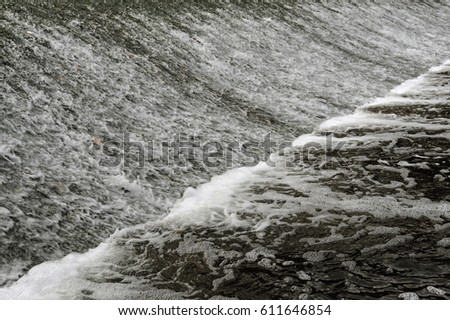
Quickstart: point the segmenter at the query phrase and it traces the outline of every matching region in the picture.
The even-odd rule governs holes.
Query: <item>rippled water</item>
[[[449,203],[449,84],[448,63],[425,72],[448,58],[450,40],[448,33],[449,2],[434,3],[351,4],[209,5],[184,3],[176,8],[159,3],[124,8],[101,5],[5,5],[3,12],[3,92],[0,156],[0,261],[2,297],[55,298],[331,298],[396,298],[409,290],[427,299],[449,295],[448,253]],[[104,144],[121,140],[126,132],[132,141],[168,141],[176,134],[226,144],[260,141],[269,132],[274,139],[295,142],[284,154],[271,156],[276,167],[265,164],[233,169],[223,161],[213,168],[195,157],[188,159],[186,166],[164,165],[150,159],[139,167],[133,154],[131,165],[105,166]],[[343,142],[345,146],[331,162],[323,148]],[[310,143],[317,148],[304,158],[304,146]],[[246,153],[236,149],[234,168]],[[26,276],[13,283],[35,265]]]

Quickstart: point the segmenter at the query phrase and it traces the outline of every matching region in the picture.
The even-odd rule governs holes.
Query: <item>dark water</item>
[[[449,189],[449,81],[448,66],[426,71],[448,59],[450,40],[447,34],[450,11],[449,2],[373,4],[358,5],[328,2],[311,4],[203,4],[110,6],[90,4],[2,5],[2,57],[3,91],[0,156],[0,268],[5,289],[0,295],[8,297],[101,298],[225,297],[230,298],[398,298],[399,294],[411,291],[425,298],[443,297],[450,292],[448,267]],[[294,141],[297,146],[272,159],[278,166],[240,167],[245,156],[244,149],[235,150],[232,164],[222,161],[210,167],[199,157],[189,157],[184,165],[148,159],[139,167],[136,148],[130,151],[130,164],[107,165],[104,146],[128,134],[130,141],[170,141],[177,133],[188,140],[195,136],[199,142],[217,141],[224,145],[260,142],[268,132],[275,141]],[[59,261],[42,264],[14,285],[16,280],[35,265],[100,245],[97,249],[81,255],[72,254]],[[319,146],[328,147],[345,142],[345,146],[334,159]],[[332,117],[352,114],[356,107],[384,96],[389,98],[359,109],[354,115],[322,122]],[[421,74],[425,76],[388,94],[393,87]],[[309,143],[317,148],[304,157],[304,146]],[[54,284],[44,289],[40,284],[50,278]]]

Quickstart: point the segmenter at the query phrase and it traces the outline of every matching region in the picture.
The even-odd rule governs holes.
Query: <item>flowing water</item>
[[[450,203],[450,122],[450,68],[449,53],[450,1],[412,3],[399,1],[358,4],[319,2],[242,3],[236,4],[196,2],[100,5],[90,2],[83,4],[2,4],[2,88],[0,159],[0,298],[74,298],[78,299],[133,298],[396,298],[401,297],[446,298],[450,293],[449,253]],[[212,164],[195,155],[187,155],[182,163],[146,157],[141,164],[137,142],[170,142],[177,135],[190,146],[214,141],[226,147],[245,144],[255,149],[268,133],[277,142],[293,142],[266,161],[242,164],[249,152],[243,147],[232,149],[233,160],[219,159]],[[122,151],[125,161],[111,162]],[[126,150],[124,139],[134,147]],[[117,146],[113,154],[106,146]]]

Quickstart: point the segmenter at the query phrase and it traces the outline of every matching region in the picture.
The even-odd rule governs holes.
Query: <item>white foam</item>
[[[324,122],[318,127],[318,131],[323,132],[331,132],[329,131],[338,132],[347,131],[348,129],[361,128],[384,128],[388,127],[393,129],[402,128],[411,128],[432,129],[436,130],[447,129],[449,125],[426,123],[422,123],[411,121],[402,121],[402,119],[393,115],[383,115],[359,112],[351,115],[333,118]]]
[[[355,114],[366,113],[367,115],[367,109],[370,107],[382,106],[386,105],[393,106],[403,106],[415,104],[420,105],[428,105],[439,104],[448,101],[443,99],[414,99],[402,97],[392,95],[381,98],[377,98],[372,102],[359,107],[355,110]]]
[[[399,296],[398,297],[405,300],[420,300],[419,296],[416,293],[412,292],[406,292],[399,294]]]
[[[448,60],[446,60],[442,65],[433,67],[429,69],[429,71],[434,73],[445,72],[450,71],[450,59]]]
[[[399,123],[398,121],[389,119],[385,119],[368,114],[355,114],[346,116],[338,117],[333,118],[322,123],[319,127],[319,131],[334,131],[341,128],[348,129],[348,128],[374,126],[391,126]]]
[[[80,287],[80,269],[97,261],[106,255],[109,248],[109,244],[105,242],[83,254],[73,253],[68,255],[60,260],[45,262],[30,269],[26,275],[21,278],[10,287],[0,288],[0,299],[50,299],[73,298],[76,291],[74,288]]]
[[[325,137],[314,135],[316,134],[306,134],[299,137],[292,142],[292,146],[295,147],[301,147],[305,146],[310,143],[318,143],[322,145],[326,144],[325,143]]]
[[[440,296],[445,296],[445,291],[441,289],[431,286],[427,286],[427,291],[433,294]]]
[[[301,136],[292,142],[292,146],[296,148],[303,148],[307,149],[309,148],[313,149],[316,147],[323,148],[328,147],[326,148],[331,148],[337,145],[342,142],[350,143],[349,138],[343,138],[322,136],[316,135],[310,134],[312,135],[305,135]],[[364,141],[373,140],[373,136],[355,136],[357,137],[352,137],[352,141],[358,141],[362,142]]]
[[[441,239],[437,243],[437,245],[443,247],[450,247],[450,237],[449,237]]]
[[[425,89],[428,83],[427,74],[425,74],[413,79],[407,80],[391,90],[390,94],[393,95],[399,95],[399,96],[407,94],[413,94],[418,92],[416,91]],[[433,67],[429,69],[428,73],[436,73],[448,71],[450,70],[450,60],[446,60],[444,63],[439,66]]]
[[[217,222],[217,219],[224,221],[228,218],[230,222],[236,223],[235,219],[231,217],[232,212],[229,212],[228,208],[233,198],[239,191],[242,188],[252,181],[254,176],[260,172],[271,168],[265,163],[261,162],[256,166],[239,168],[228,171],[222,175],[213,177],[210,182],[201,185],[196,189],[188,188],[181,199],[176,203],[168,215],[162,219],[162,223],[174,224],[178,226],[183,225],[194,225],[205,224],[209,222]]]
[[[392,94],[402,95],[403,94],[410,93],[415,89],[419,87],[423,84],[425,80],[424,76],[420,76],[416,78],[408,80],[399,85],[393,89],[391,91]]]
[[[143,299],[182,299],[182,294],[169,290],[152,288],[147,285],[142,287],[137,283],[130,285],[134,278],[128,276],[123,283],[95,282],[89,280],[87,275],[98,277],[116,276],[122,276],[109,269],[109,261],[118,255],[117,249],[112,243],[115,238],[125,236],[126,230],[117,231],[107,240],[94,249],[82,254],[74,253],[68,255],[62,259],[58,260],[45,262],[30,269],[27,274],[8,287],[0,288],[0,300],[15,299],[29,300],[34,299],[81,299],[83,290],[93,291],[89,298],[98,299],[135,299],[139,297]]]

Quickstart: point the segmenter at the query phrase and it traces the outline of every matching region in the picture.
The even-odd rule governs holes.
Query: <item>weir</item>
[[[448,296],[448,261],[449,163],[449,98],[448,61],[439,66],[447,58],[450,41],[447,35],[448,2],[403,4],[399,2],[367,5],[302,3],[274,7],[230,4],[221,6],[195,4],[179,8],[163,7],[121,10],[84,4],[36,5],[6,4],[2,13],[4,22],[2,72],[6,77],[2,107],[0,158],[0,246],[0,297],[15,298],[325,298],[395,298],[410,290],[425,298],[435,297],[424,285],[441,288]],[[271,157],[276,166],[238,167],[246,154],[237,148],[233,165],[206,166],[199,159],[191,156],[186,167],[160,166],[155,160],[140,167],[137,148],[130,148],[129,164],[102,165],[109,155],[102,146],[127,134],[131,141],[168,141],[175,133],[233,145],[257,141],[270,132],[277,141],[293,141],[293,146]],[[345,145],[337,154],[327,154],[327,138],[334,145]],[[307,158],[303,147],[309,143],[325,148],[310,149]]]

